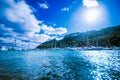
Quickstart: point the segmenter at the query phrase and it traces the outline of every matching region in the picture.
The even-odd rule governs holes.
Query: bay
[[[96,51],[98,50],[83,51],[75,50],[57,49],[52,49],[50,50],[38,50],[20,51],[0,51],[0,80],[120,80],[120,50],[102,50]]]

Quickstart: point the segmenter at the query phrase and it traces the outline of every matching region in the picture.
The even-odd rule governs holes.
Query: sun
[[[87,23],[93,23],[99,20],[101,15],[101,13],[99,9],[90,9],[86,10],[84,14],[84,18]]]

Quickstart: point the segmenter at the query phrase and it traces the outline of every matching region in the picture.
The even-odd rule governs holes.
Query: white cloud
[[[52,35],[51,37],[50,35],[54,34],[55,35],[61,35],[66,33],[67,31],[66,29],[61,27],[59,28],[54,28],[51,26],[47,26],[46,24],[42,25],[43,21],[38,21],[35,17],[33,13],[32,15],[33,11],[30,7],[30,6],[25,3],[26,2],[22,0],[17,2],[14,2],[14,0],[0,0],[0,4],[1,2],[2,4],[0,8],[0,15],[3,17],[0,17],[0,22],[1,20],[0,27],[0,41],[5,42],[3,43],[7,43],[14,44],[15,40],[17,41],[17,45],[22,47],[26,47],[31,46],[35,47],[41,43],[42,42],[44,42],[48,40],[53,39]],[[45,32],[44,33],[40,34],[39,33],[41,29]],[[44,8],[48,8],[48,6],[44,6]],[[40,23],[41,25],[41,26],[39,25]],[[55,38],[58,36],[54,37]]]
[[[39,42],[44,42],[52,38],[48,35],[44,34],[35,34],[34,37],[33,43],[34,41]]]
[[[47,3],[36,3],[38,4],[40,8],[47,9],[49,8]]]
[[[10,44],[21,47],[22,48],[30,48],[28,47],[34,48],[39,45],[39,44],[48,40],[50,40],[54,38],[49,36],[50,35],[42,34],[33,34],[35,35],[30,37],[26,36],[22,35],[23,36],[15,37],[2,37],[0,38],[0,42],[3,43]],[[14,46],[8,45],[7,46],[8,47],[12,47]],[[15,43],[16,40],[16,45]],[[5,46],[7,45],[3,45]],[[1,47],[1,44],[0,45]]]
[[[40,43],[45,41],[49,39],[50,37],[50,36],[43,34],[36,34],[40,32],[40,28],[39,24],[43,23],[41,22],[43,21],[39,21],[35,18],[34,14],[32,14],[33,12],[29,6],[30,5],[27,5],[24,1],[14,2],[14,0],[3,0],[5,1],[0,1],[3,5],[1,5],[0,10],[0,15],[3,17],[0,17],[0,21],[3,21],[0,24],[0,33],[2,37],[0,37],[0,40],[5,43],[8,43],[13,44],[14,42],[14,40],[16,40],[20,42],[19,45],[21,44],[21,47],[24,43],[24,47],[26,45],[30,45],[32,44],[28,44],[30,43],[38,45],[40,45],[35,43]],[[23,41],[28,41],[28,43],[26,42]],[[38,35],[40,36],[35,36]]]
[[[5,38],[1,37],[1,39],[0,37],[1,43],[12,43],[16,40],[13,38]]]
[[[9,36],[7,35],[12,36],[14,36],[12,37],[16,36],[16,34],[13,30],[12,28],[5,28],[7,27],[3,24],[0,24],[0,35],[3,36]]]
[[[8,21],[9,20],[11,22],[15,23],[16,25],[12,26],[12,28],[16,29],[16,26],[17,24],[17,27],[21,30],[26,32],[28,34],[33,34],[40,31],[40,28],[38,24],[39,24],[39,22],[35,17],[32,13],[31,15],[32,11],[29,7],[24,1],[19,1],[21,2],[16,3],[13,1],[12,3],[12,0],[11,1],[11,2],[10,6],[12,7],[7,8],[5,11],[5,15]]]
[[[82,2],[84,6],[86,6],[88,8],[99,6],[99,2],[98,4],[97,0],[83,0]]]
[[[65,7],[60,10],[62,11],[67,11],[71,10],[67,7]]]
[[[12,31],[12,28],[6,28],[4,24],[0,24],[0,26],[1,30],[10,31]]]
[[[41,29],[43,30],[45,34],[52,35],[61,35],[67,33],[67,29],[65,28],[60,27],[58,28],[53,28],[52,26],[48,26],[44,24],[43,24]]]

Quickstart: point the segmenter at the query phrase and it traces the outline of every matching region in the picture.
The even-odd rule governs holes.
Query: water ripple
[[[119,50],[113,51],[110,50],[106,51],[83,51],[67,50],[61,49],[63,50],[42,50],[24,51],[0,51],[0,80],[120,80],[120,58],[120,52]]]

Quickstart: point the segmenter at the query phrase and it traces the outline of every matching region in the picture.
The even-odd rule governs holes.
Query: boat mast
[[[87,31],[87,46],[90,46],[90,41],[89,43],[88,35],[89,33]]]

